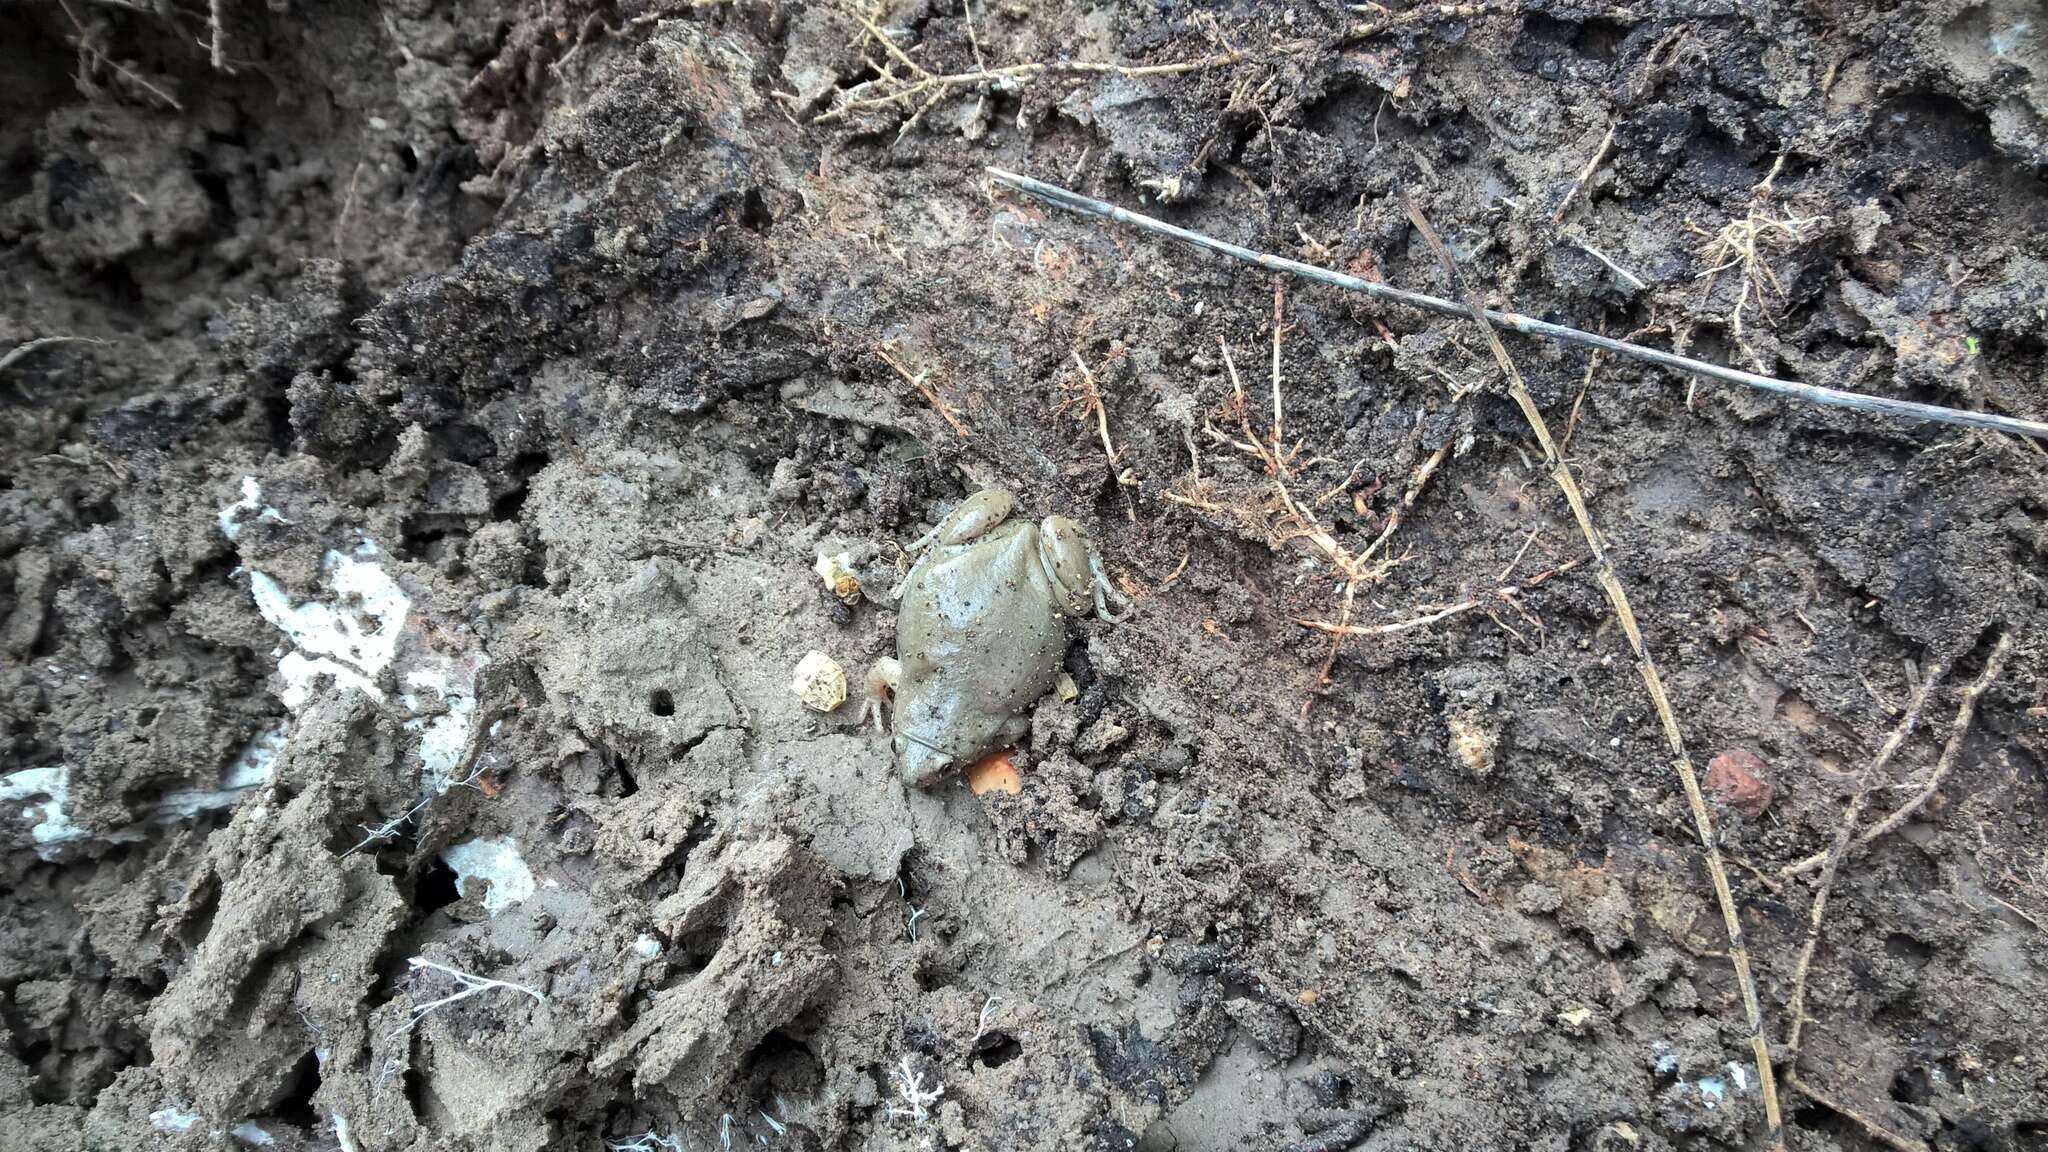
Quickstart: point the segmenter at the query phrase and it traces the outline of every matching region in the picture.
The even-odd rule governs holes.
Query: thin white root
[[[903,1103],[890,1102],[887,1113],[891,1117],[908,1116],[915,1122],[922,1123],[929,1119],[931,1106],[943,1096],[945,1088],[935,1082],[928,1086],[923,1082],[922,1075],[915,1068],[911,1057],[906,1054],[891,1075],[896,1082]]]
[[[384,1038],[388,1041],[395,1040],[409,1032],[424,1018],[436,1010],[494,989],[514,991],[530,996],[538,1003],[547,1003],[547,996],[534,989],[523,985],[472,975],[417,956],[408,960],[409,967],[416,969],[430,969],[454,977],[461,986],[462,990],[448,996],[413,1006],[405,1023]]]

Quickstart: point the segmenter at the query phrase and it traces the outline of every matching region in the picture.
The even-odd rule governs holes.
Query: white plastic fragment
[[[474,839],[445,849],[440,857],[456,874],[456,888],[459,896],[467,895],[467,884],[481,880],[490,885],[482,901],[485,914],[492,916],[531,897],[536,889],[535,878],[520,854],[515,839],[507,837],[499,839]]]
[[[168,1105],[151,1113],[149,1117],[152,1126],[163,1132],[182,1132],[189,1131],[199,1119],[198,1115],[174,1105]]]
[[[21,819],[35,821],[29,833],[42,858],[50,860],[57,846],[85,838],[85,832],[69,821],[65,809],[68,800],[69,772],[67,767],[59,765],[18,771],[0,779],[0,805],[39,798],[39,802],[28,803],[20,812]]]
[[[641,934],[634,941],[632,947],[634,952],[644,958],[651,959],[658,957],[662,951],[662,946],[659,940],[647,934]]]
[[[267,1147],[275,1144],[275,1138],[266,1130],[252,1122],[246,1121],[229,1130],[229,1134],[246,1144],[257,1147]]]

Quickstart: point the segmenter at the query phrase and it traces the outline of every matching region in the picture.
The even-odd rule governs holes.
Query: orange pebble
[[[1014,765],[1012,751],[1005,750],[990,754],[968,768],[965,774],[966,781],[972,793],[982,795],[992,791],[998,791],[1013,795],[1021,794],[1021,777]]]

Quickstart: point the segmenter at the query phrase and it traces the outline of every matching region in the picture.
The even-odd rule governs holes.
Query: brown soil
[[[850,8],[782,2],[216,5],[31,2],[0,8],[0,530],[0,1149],[564,1149],[637,1148],[1275,1149],[1764,1147],[1764,1099],[1706,863],[1641,679],[1533,441],[1471,326],[1289,283],[1278,355],[1288,465],[1277,479],[1242,441],[1271,438],[1274,283],[1264,274],[1056,213],[985,182],[998,163],[1244,243],[1428,291],[1444,282],[1399,204],[1408,188],[1491,299],[1524,312],[1831,386],[2042,418],[2048,406],[2048,20],[2027,0],[1792,6],[1677,0],[1456,5],[884,3],[872,36]],[[1918,791],[2000,632],[2014,641],[1932,803],[1844,863],[1811,972],[1801,1050],[1775,1050],[1788,1147],[2048,1148],[2048,457],[2036,443],[1808,408],[1515,339],[1509,345],[1577,470],[1671,694],[1711,801],[1773,1042],[1781,1042],[1815,876],[1778,873],[1827,846],[1858,778],[1925,674],[1951,664],[1867,809],[1872,821]],[[900,547],[981,486],[1083,523],[1137,612],[1075,625],[1066,666],[1080,692],[1038,705],[1018,793],[904,789],[883,737],[797,702],[789,677],[812,648],[859,672],[892,649]],[[1342,647],[1299,623],[1339,613],[1337,570],[1285,514],[1276,480],[1351,554],[1364,549],[1443,449],[1351,617],[1371,627],[1477,597],[1485,607]],[[1025,73],[877,104],[914,75],[1079,60],[1188,70]],[[866,590],[851,608],[829,595],[813,563],[844,550]],[[1076,364],[1092,372],[1116,458],[1109,461]]]

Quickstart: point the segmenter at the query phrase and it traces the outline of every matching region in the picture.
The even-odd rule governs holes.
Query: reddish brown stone
[[[1773,798],[1773,787],[1762,777],[1768,765],[1756,754],[1742,748],[1721,753],[1710,762],[1703,783],[1706,792],[1722,804],[1735,809],[1752,818],[1759,816],[1767,809]]]

